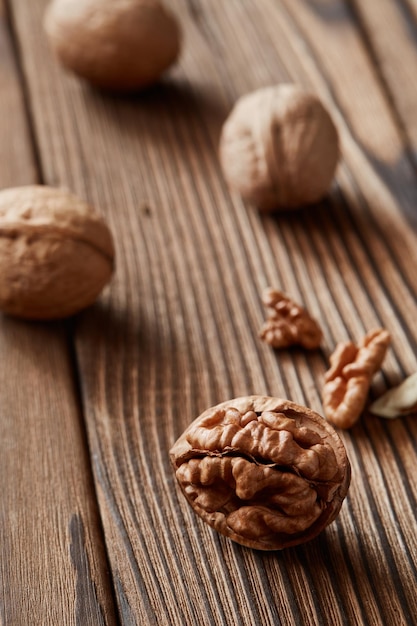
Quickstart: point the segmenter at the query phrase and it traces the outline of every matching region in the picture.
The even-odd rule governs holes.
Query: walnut
[[[53,0],[45,15],[44,26],[52,48],[64,67],[98,87],[119,91],[136,90],[147,86],[157,81],[161,74],[177,59],[180,49],[180,31],[177,21],[168,9],[158,0]]]
[[[322,339],[322,332],[316,321],[312,319],[307,311],[278,290],[269,288],[264,292],[262,300],[268,311],[268,318],[261,329],[260,336],[264,341],[274,348],[286,348],[294,345],[298,345],[308,349],[314,349],[319,347]]]
[[[365,406],[372,378],[381,366],[390,342],[390,334],[384,329],[377,329],[368,333],[361,341],[358,346],[351,342],[339,343],[330,358],[331,368],[326,372],[323,393],[323,403],[324,413],[327,419],[339,428],[347,429],[354,425],[359,418]]]
[[[370,412],[381,417],[389,418],[393,419],[398,417],[410,415],[417,412],[417,373],[409,376],[399,385],[390,389],[370,405]]]
[[[295,208],[317,202],[328,192],[335,172],[339,156],[339,144],[337,130],[328,112],[316,96],[295,85],[287,84],[264,88],[243,96],[238,100],[223,127],[220,142],[219,155],[225,179],[246,200],[255,204],[259,209],[268,211],[283,208]]]
[[[289,401],[270,397],[250,396],[227,401],[207,410],[191,424],[173,446],[170,455],[179,484],[190,505],[201,518],[220,533],[245,546],[262,550],[276,550],[299,544],[312,539],[336,518],[350,483],[350,466],[343,443],[331,425],[313,411]]]
[[[114,260],[114,249],[111,233],[103,220],[90,206],[65,190],[43,186],[28,186],[1,190],[0,197],[0,309],[8,314],[29,319],[54,319],[72,315],[93,302],[112,275]]]

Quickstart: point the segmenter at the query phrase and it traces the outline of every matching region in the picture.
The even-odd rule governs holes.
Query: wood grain
[[[351,0],[351,5],[357,17],[360,26],[363,30],[376,66],[387,91],[387,96],[393,105],[394,111],[403,130],[409,157],[417,169],[416,149],[417,145],[417,124],[416,103],[417,91],[414,78],[417,66],[417,6],[414,0],[384,0],[376,6],[371,3],[363,3]]]
[[[13,10],[33,114],[41,167],[47,182],[67,185],[100,207],[116,236],[117,272],[111,287],[98,304],[77,319],[75,345],[93,470],[121,622],[165,625],[200,624],[412,624],[417,611],[415,588],[417,578],[415,518],[417,487],[413,478],[417,436],[415,418],[386,422],[366,414],[356,427],[343,435],[353,467],[352,487],[339,519],[314,542],[280,553],[258,554],[219,537],[195,517],[178,492],[168,458],[169,447],[191,420],[210,405],[240,395],[268,393],[287,397],[321,411],[320,390],[329,352],[340,339],[357,338],[375,325],[385,325],[393,335],[392,349],[372,388],[372,397],[416,369],[416,256],[412,194],[415,179],[396,120],[352,13],[344,2],[261,1],[177,0],[173,3],[183,24],[185,45],[180,64],[159,87],[128,99],[97,93],[63,72],[49,53],[41,27],[45,1],[14,0]],[[310,210],[263,217],[227,190],[218,164],[217,145],[221,125],[237,96],[262,85],[291,79],[316,89],[331,110],[341,134],[343,157],[330,198]],[[326,335],[324,351],[308,355],[300,351],[275,353],[256,338],[264,315],[259,294],[268,283],[280,287],[305,304],[322,324]]]
[[[116,623],[99,518],[81,418],[67,329],[63,324],[33,324],[21,322],[2,316],[0,320],[0,552],[0,623],[5,626],[22,626],[28,624],[102,625]],[[0,187],[14,186],[38,182],[40,173],[37,169],[20,78],[3,5],[0,1]]]
[[[0,160],[1,166],[0,175],[1,187],[11,186],[37,182],[38,175],[30,139],[30,127],[26,118],[25,105],[20,83],[18,66],[16,62],[3,0],[0,4],[0,109],[4,119],[11,118],[11,123],[0,123]]]

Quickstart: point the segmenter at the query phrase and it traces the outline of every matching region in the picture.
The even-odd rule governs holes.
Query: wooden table
[[[415,417],[387,421],[365,413],[353,429],[341,433],[352,464],[352,484],[339,518],[314,541],[282,552],[263,553],[244,548],[216,534],[198,518],[178,492],[167,451],[186,426],[204,409],[226,399],[254,393],[283,396],[322,412],[320,393],[329,355],[339,340],[358,339],[371,328],[385,326],[392,334],[392,346],[371,388],[371,400],[416,370],[417,328],[417,156],[417,3],[413,0],[172,0],[184,30],[184,48],[180,62],[157,88],[131,98],[96,93],[61,69],[50,54],[41,26],[46,0],[0,0],[0,186],[40,183],[67,187],[100,208],[114,233],[118,266],[110,287],[92,308],[63,323],[26,323],[3,317],[0,321],[0,464],[1,495],[0,558],[0,624],[6,626],[134,624],[209,625],[417,624],[417,611],[417,421]],[[296,82],[314,89],[330,109],[342,137],[342,158],[330,196],[318,206],[298,212],[262,215],[227,189],[216,156],[220,129],[237,97],[258,87],[285,81]],[[265,316],[259,295],[268,284],[279,287],[304,304],[324,327],[323,350],[308,354],[302,350],[274,352],[256,336]]]

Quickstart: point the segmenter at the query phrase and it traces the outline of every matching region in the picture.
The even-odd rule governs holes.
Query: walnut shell
[[[98,87],[119,91],[137,90],[156,82],[162,73],[177,59],[180,49],[180,31],[176,18],[157,0],[53,0],[45,13],[44,27],[52,48],[64,67]]]
[[[114,249],[111,233],[102,218],[87,204],[65,190],[44,186],[26,186],[0,190],[0,310],[14,316],[29,319],[55,319],[69,316],[92,304],[112,274],[114,262]]]
[[[314,411],[286,400],[271,397],[249,396],[228,401],[207,410],[194,421],[172,447],[170,457],[181,489],[195,512],[206,522],[220,533],[245,546],[262,550],[277,550],[305,542],[313,538],[336,518],[350,483],[350,466],[343,443],[332,426]]]
[[[377,416],[389,419],[394,419],[403,416],[407,416],[417,412],[417,372],[406,378],[399,384],[391,388],[373,402],[369,408],[370,412]]]
[[[245,200],[253,203],[261,210],[271,210],[283,208],[295,208],[317,202],[327,194],[333,178],[339,157],[339,146],[337,130],[328,112],[316,96],[295,85],[281,85],[261,89],[246,95],[238,100],[223,127],[220,142],[220,159],[225,178],[231,187],[237,190]]]

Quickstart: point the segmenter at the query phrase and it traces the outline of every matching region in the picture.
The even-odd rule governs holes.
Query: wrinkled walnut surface
[[[260,332],[260,338],[274,348],[286,348],[295,345],[308,349],[314,349],[319,347],[322,339],[322,332],[318,324],[303,307],[297,304],[291,299],[276,289],[268,288],[263,295],[263,302],[268,311],[268,318],[263,325]]]
[[[180,49],[180,31],[178,23],[173,14],[158,0],[53,0],[46,11],[44,25],[51,47],[63,65],[68,69],[98,87],[119,91],[137,90],[154,83],[167,68],[177,59]]]
[[[249,396],[228,401],[207,410],[191,424],[173,446],[170,455],[178,481],[185,496],[197,514],[220,533],[245,546],[263,550],[274,550],[296,545],[312,539],[337,516],[350,483],[350,466],[343,443],[331,425],[314,411],[286,400],[259,396]]]
[[[353,342],[339,343],[330,358],[330,369],[326,372],[323,390],[323,408],[326,418],[337,427],[344,429],[352,427],[358,420],[365,406],[373,376],[380,369],[390,342],[390,334],[384,329],[377,329],[369,332],[356,346]]]
[[[111,277],[114,264],[114,248],[111,234],[103,219],[87,204],[66,190],[38,185],[0,190],[0,309],[9,314],[28,319],[54,319],[68,316],[91,304]]]
[[[261,210],[268,211],[278,209],[295,208],[317,202],[328,192],[337,166],[339,155],[338,132],[327,110],[316,96],[293,84],[281,84],[260,89],[240,97],[223,126],[220,140],[219,155],[225,179],[244,199],[255,204]]]

